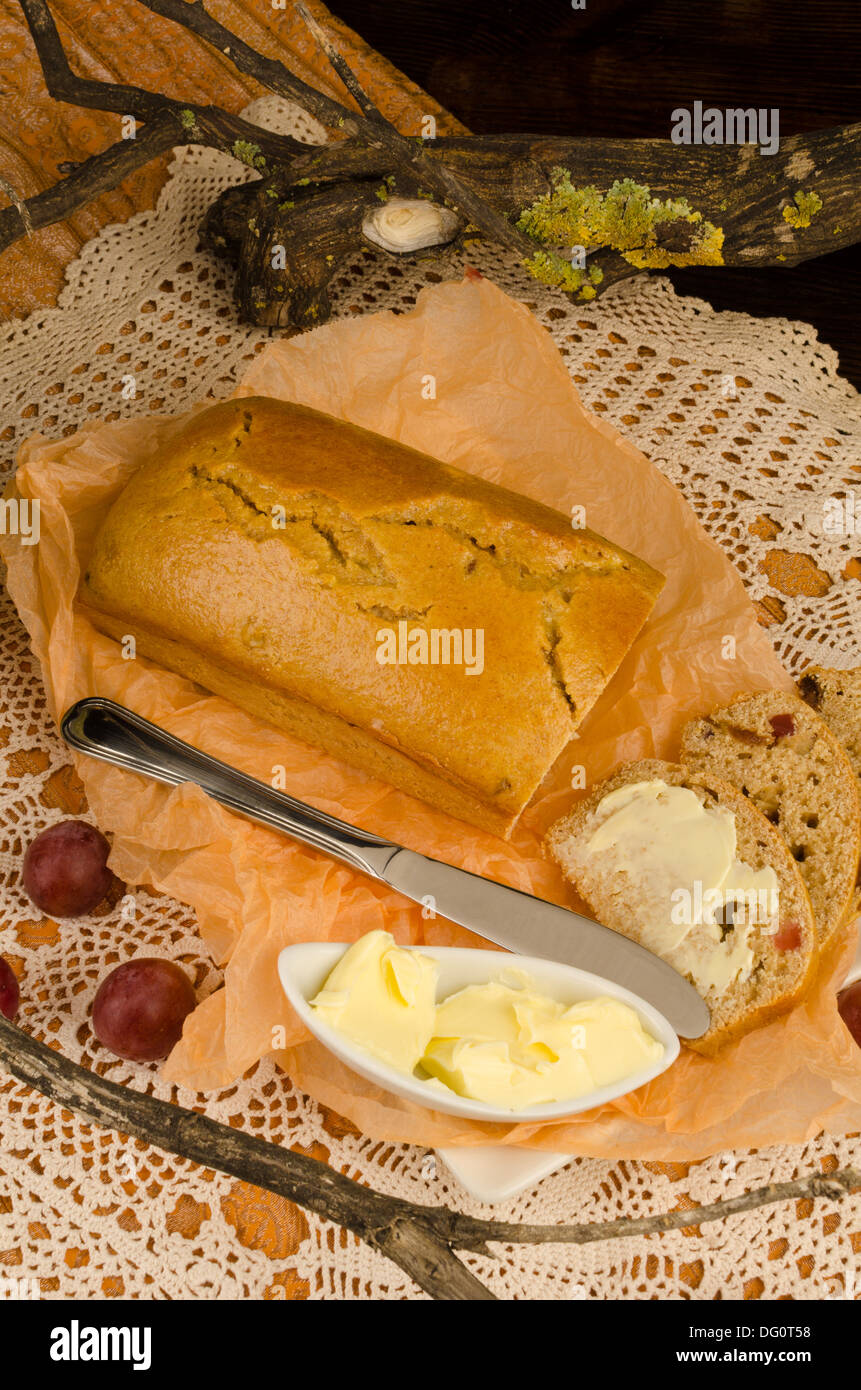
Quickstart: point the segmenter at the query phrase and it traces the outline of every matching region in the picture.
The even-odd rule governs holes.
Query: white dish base
[[[483,1203],[494,1203],[509,1199],[533,1187],[545,1177],[569,1163],[573,1156],[569,1154],[546,1153],[507,1146],[489,1146],[442,1148],[435,1152],[468,1195]]]

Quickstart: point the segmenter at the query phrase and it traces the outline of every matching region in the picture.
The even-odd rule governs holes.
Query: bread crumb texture
[[[780,832],[800,870],[812,902],[821,940],[827,940],[853,909],[861,840],[861,802],[858,785],[846,752],[819,715],[799,697],[781,692],[767,692],[741,698],[705,718],[692,721],[683,731],[681,761],[699,773],[722,777],[741,790]]]

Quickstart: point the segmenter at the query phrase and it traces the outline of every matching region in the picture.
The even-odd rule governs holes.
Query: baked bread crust
[[[774,691],[737,697],[732,703],[684,726],[679,757],[699,774],[725,778],[749,797],[779,830],[798,864],[814,909],[821,945],[855,912],[855,887],[861,851],[861,795],[848,755],[822,718],[797,695]]]
[[[804,670],[798,684],[799,694],[804,701],[819,714],[846,750],[857,778],[861,781],[861,668],[837,669],[813,665]]]
[[[818,938],[810,900],[797,866],[780,834],[746,797],[729,783],[710,776],[701,776],[680,765],[654,760],[644,760],[623,765],[548,830],[544,845],[603,923],[644,945],[637,919],[637,903],[627,901],[622,893],[603,891],[599,878],[582,863],[579,853],[591,834],[594,813],[605,796],[623,785],[659,779],[691,790],[705,803],[718,804],[735,815],[738,857],[756,870],[770,865],[778,878],[781,928],[789,922],[798,926],[799,944],[792,949],[780,949],[775,939],[762,931],[754,935],[755,968],[748,980],[738,982],[722,995],[710,990],[704,996],[712,1012],[711,1028],[700,1039],[682,1039],[689,1048],[707,1056],[790,1009],[805,994],[815,974],[818,961]]]
[[[263,719],[461,818],[505,836],[625,656],[656,601],[664,580],[645,563],[588,530],[573,530],[566,516],[382,437],[296,404],[255,397],[225,401],[194,416],[159,456],[140,467],[116,502],[96,537],[79,597],[94,625],[114,636],[135,635],[138,653],[189,677]],[[379,664],[380,630],[417,629],[484,633],[484,670],[469,676],[465,664]]]

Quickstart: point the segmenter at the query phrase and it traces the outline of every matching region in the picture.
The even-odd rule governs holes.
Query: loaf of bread
[[[855,886],[861,850],[861,796],[847,753],[821,718],[796,695],[775,691],[745,696],[684,727],[680,759],[700,775],[720,777],[732,783],[762,811],[783,836],[806,884],[823,944],[854,909]]]
[[[713,777],[698,776],[684,767],[651,759],[622,766],[547,832],[546,847],[601,922],[659,954],[694,983],[709,1005],[712,1020],[708,1033],[686,1045],[708,1055],[791,1007],[801,997],[812,979],[818,956],[817,934],[811,904],[797,866],[778,832],[751,802],[732,786]],[[738,910],[722,908],[719,926],[696,925],[693,911],[686,936],[671,895],[696,886],[681,873],[667,872],[668,864],[659,847],[626,864],[610,844],[595,850],[592,837],[610,815],[604,799],[619,789],[646,783],[687,788],[704,808],[720,808],[734,817],[736,858],[753,871],[772,870],[778,886],[773,920],[749,911],[743,925]],[[707,984],[714,956],[724,952],[731,958],[737,944],[751,954],[737,977]],[[745,931],[744,941],[735,942],[737,932]]]
[[[80,593],[84,610],[104,633],[135,638],[137,652],[221,695],[247,711],[464,820],[505,835],[618,667],[655,603],[664,580],[647,564],[552,510],[389,440],[304,407],[264,397],[225,401],[194,416],[161,454],[140,467],[111,509],[94,542]]]

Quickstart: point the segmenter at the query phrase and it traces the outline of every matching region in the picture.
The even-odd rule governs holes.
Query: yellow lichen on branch
[[[524,264],[537,279],[578,293],[583,299],[595,296],[595,278],[570,255],[580,247],[587,253],[603,248],[614,249],[638,269],[659,269],[697,264],[722,265],[723,231],[690,207],[686,198],[653,198],[650,188],[631,179],[616,180],[604,194],[595,186],[575,187],[567,170],[559,168],[552,170],[553,188],[521,212],[517,227],[542,245]],[[685,248],[673,248],[662,241],[657,228],[670,222],[684,223],[694,229]]]
[[[603,271],[597,265],[587,269],[578,265],[556,252],[540,250],[524,262],[533,277],[544,283],[560,287],[566,291],[579,294],[579,298],[586,300],[596,297],[596,287],[603,279]]]
[[[823,207],[823,202],[819,195],[815,192],[806,193],[799,189],[794,195],[794,205],[789,205],[783,209],[783,218],[792,228],[799,229],[809,227],[812,219]]]

